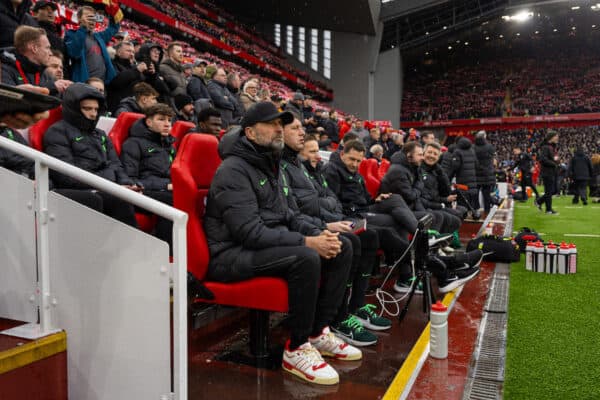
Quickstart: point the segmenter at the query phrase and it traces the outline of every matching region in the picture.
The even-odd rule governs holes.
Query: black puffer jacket
[[[113,64],[117,75],[113,79],[108,86],[108,97],[107,95],[108,108],[110,112],[114,113],[122,99],[123,99],[132,94],[134,85],[144,80],[144,75],[132,64],[130,60],[115,57]]]
[[[116,153],[112,143],[104,131],[95,128],[104,107],[104,98],[100,92],[91,86],[80,83],[73,83],[65,92],[63,98],[63,120],[52,125],[44,135],[43,144],[44,150],[47,154],[118,184],[133,184],[132,180],[126,174]],[[74,179],[51,170],[51,177],[58,188],[86,189],[88,186]],[[85,99],[95,99],[99,101],[101,109],[96,120],[90,120],[84,117],[80,110],[80,102]]]
[[[533,166],[533,160],[531,156],[527,153],[525,152],[521,152],[517,157],[515,161],[516,165],[522,174],[522,175],[526,176],[530,176],[532,174],[531,170]]]
[[[15,86],[28,83],[34,85],[49,88],[50,94],[55,95],[58,93],[54,83],[54,78],[44,73],[45,66],[32,63],[25,57],[19,54],[13,49],[3,49],[0,54],[0,60],[2,64],[2,83],[12,86]],[[16,61],[19,61],[27,81],[22,77],[16,65]],[[36,75],[38,79],[36,81]]]
[[[446,200],[450,193],[450,183],[445,173],[439,164],[439,163],[432,166],[422,163],[419,171],[423,185],[421,201],[424,207],[428,209],[442,209],[442,204],[446,205]]]
[[[298,158],[297,153],[286,146],[284,150],[281,165],[286,177],[288,183],[292,190],[292,193],[300,212],[310,216],[316,217],[326,222],[331,222],[340,221],[343,217],[340,218],[341,210],[341,206],[335,196],[327,196],[321,197],[312,177],[311,177],[303,164]]]
[[[32,5],[32,0],[23,0],[15,12],[11,0],[0,0],[0,28],[0,48],[14,46],[14,34],[19,25],[39,26],[38,25],[37,21],[28,13]]]
[[[589,180],[594,176],[593,167],[590,159],[581,148],[578,148],[574,154],[569,164],[569,176],[574,180]]]
[[[223,125],[225,127],[229,126],[233,121],[233,113],[236,107],[234,98],[225,85],[213,79],[208,82],[207,87],[212,101],[216,109],[220,112]]]
[[[143,113],[140,107],[135,100],[135,97],[127,97],[121,100],[118,106],[115,110],[112,115],[114,118],[118,117],[121,113],[126,112]]]
[[[341,203],[334,192],[330,188],[327,180],[325,177],[323,168],[324,164],[320,161],[315,168],[313,167],[308,160],[302,162],[305,170],[318,193],[319,199],[319,205],[321,208],[321,214],[326,222],[330,222],[343,220],[347,217],[343,213],[343,208]]]
[[[493,165],[493,161],[495,154],[495,148],[483,138],[477,138],[475,141],[474,149],[477,160],[476,172],[477,178],[477,183],[480,185],[493,185],[496,183],[495,174],[495,170]]]
[[[34,167],[34,161],[5,149],[0,147],[0,166],[22,175],[29,177],[33,177]],[[20,133],[7,127],[0,127],[0,136],[7,138],[23,145],[28,146],[28,143]]]
[[[145,122],[145,118],[141,118],[134,123],[130,129],[130,135],[125,141],[122,148],[121,159],[124,169],[128,176],[134,181],[141,184],[146,190],[167,190],[167,185],[171,183],[171,177],[170,173],[171,165],[176,155],[176,151],[173,145],[175,138],[170,135],[164,137],[160,134],[152,131],[148,128]]]
[[[558,171],[559,163],[554,159],[558,154],[556,150],[556,144],[549,143],[545,142],[542,146],[539,153],[539,160],[541,167],[541,176],[552,176],[557,175]]]
[[[221,281],[237,281],[251,278],[253,274],[251,264],[254,251],[267,248],[304,245],[304,236],[318,236],[321,231],[297,218],[289,207],[286,198],[289,192],[285,191],[279,168],[280,159],[269,149],[254,145],[245,136],[231,142],[231,148],[223,149],[224,160],[214,176],[208,196],[204,225],[211,256],[208,274],[210,279]]]
[[[368,212],[368,208],[373,202],[366,188],[364,178],[357,172],[353,173],[349,171],[337,153],[332,153],[329,161],[324,168],[324,174],[329,187],[341,202],[344,214],[351,217],[360,216],[360,214]]]
[[[449,180],[456,176],[456,183],[468,186],[470,190],[477,189],[477,177],[476,175],[477,161],[475,153],[472,147],[472,143],[469,139],[462,137],[464,138],[459,139],[456,148],[452,154],[450,169]]]
[[[446,152],[442,153],[440,157],[439,164],[445,173],[447,177],[451,178],[452,177],[451,172],[452,174],[452,161],[453,153],[456,148],[456,144],[451,144],[453,145],[448,146],[448,150]]]
[[[145,43],[140,48],[134,57],[138,63],[145,62],[148,66],[151,62],[154,66],[154,73],[150,73],[148,69],[144,73],[144,81],[152,86],[159,94],[159,102],[169,103],[171,100],[170,91],[162,76],[159,71],[159,66],[163,56],[163,49],[158,43]],[[158,62],[151,61],[150,56],[150,51],[154,48],[158,49],[160,53]]]
[[[392,158],[390,167],[381,182],[379,193],[393,193],[401,195],[411,210],[419,211],[423,211],[424,208],[420,200],[423,189],[423,183],[420,179],[417,166],[410,164],[404,152],[397,152]]]

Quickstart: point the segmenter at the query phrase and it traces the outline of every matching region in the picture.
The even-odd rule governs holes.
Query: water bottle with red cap
[[[550,242],[546,249],[545,272],[548,273],[553,274],[557,273],[557,264],[556,266],[558,251],[556,245]]]
[[[569,246],[570,250],[569,261],[569,274],[573,274],[577,272],[577,249],[575,244],[571,243]]]
[[[438,301],[432,306],[430,316],[430,356],[434,358],[443,359],[447,358],[448,352],[448,308],[444,304]]]
[[[563,241],[560,245],[558,249],[558,262],[557,264],[558,274],[568,274],[568,266],[570,250],[569,245]]]

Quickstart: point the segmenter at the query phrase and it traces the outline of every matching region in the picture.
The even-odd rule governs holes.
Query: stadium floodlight
[[[501,18],[506,21],[510,21],[523,22],[533,17],[534,13],[526,10],[525,10],[511,16],[506,15]]]

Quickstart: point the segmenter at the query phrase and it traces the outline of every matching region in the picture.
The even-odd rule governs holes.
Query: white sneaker
[[[306,381],[317,384],[326,385],[333,385],[339,383],[339,375],[328,363],[323,360],[319,351],[312,346],[308,341],[293,351],[289,351],[289,339],[285,346],[283,357],[282,366],[284,370],[293,374]]]
[[[316,337],[310,337],[309,342],[319,351],[322,356],[331,357],[341,360],[352,361],[362,359],[362,351],[348,344],[343,340],[332,333],[329,327],[325,327],[320,335]]]

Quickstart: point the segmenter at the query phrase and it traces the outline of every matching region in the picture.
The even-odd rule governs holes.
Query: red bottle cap
[[[432,311],[439,312],[444,312],[448,310],[447,306],[446,306],[438,300],[435,304],[432,305]]]
[[[560,249],[569,249],[569,245],[567,243],[563,242],[561,242],[560,247]]]
[[[546,247],[549,249],[556,249],[557,247],[552,243],[551,243]]]
[[[572,244],[569,244],[569,248],[572,248],[576,249],[576,245],[574,243],[570,243]]]

